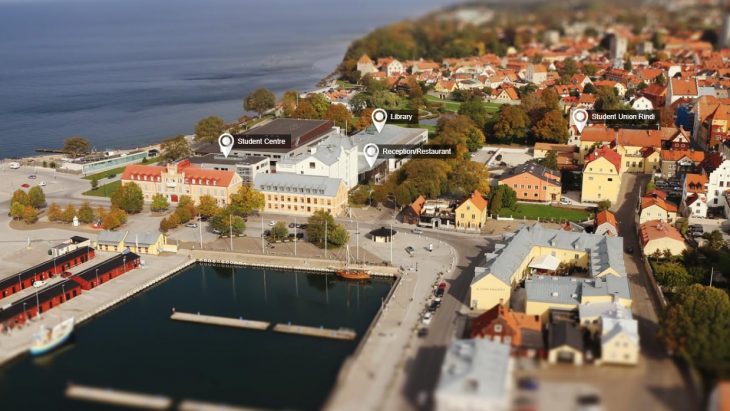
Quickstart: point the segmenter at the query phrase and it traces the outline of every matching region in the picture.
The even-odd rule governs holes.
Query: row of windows
[[[525,189],[525,185],[520,183],[519,188],[524,189]],[[513,188],[516,189],[518,188],[518,184],[514,183],[516,184],[513,184]],[[527,187],[527,189],[532,189],[533,187],[533,186],[528,184]],[[540,188],[539,185],[535,185],[534,187],[535,189],[539,189]],[[547,186],[543,186],[542,188],[543,190],[547,190],[548,187]]]
[[[291,205],[292,204],[283,205],[267,203],[264,207],[271,210],[282,210],[299,211],[303,211],[310,212],[322,210],[329,211],[331,212],[331,207],[319,207]]]
[[[321,204],[332,205],[332,200],[330,199],[324,200],[326,199],[322,199],[307,197],[300,197],[282,196],[267,194],[266,199],[270,201],[277,201],[298,203],[317,204]]]
[[[318,194],[323,195],[324,193],[324,189],[315,189],[296,187],[283,187],[277,186],[265,185],[260,188],[264,191],[276,191],[296,193],[314,194]]]

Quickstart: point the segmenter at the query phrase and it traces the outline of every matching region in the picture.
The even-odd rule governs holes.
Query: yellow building
[[[145,254],[158,255],[162,252],[177,252],[177,246],[172,244],[168,244],[166,236],[159,232],[153,232],[139,233],[124,231],[108,231],[106,230],[99,233],[95,246],[100,251],[121,252],[126,249],[137,254]]]
[[[670,223],[675,222],[677,217],[677,207],[665,200],[666,194],[656,190],[653,194],[642,197],[641,202],[641,208],[639,222],[641,224],[653,220],[659,220]]]
[[[656,253],[662,253],[668,250],[673,255],[680,255],[688,248],[680,232],[670,224],[659,220],[652,220],[641,224],[639,232],[640,236],[640,240],[644,255],[652,255]]]
[[[601,317],[601,324],[602,329],[601,340],[601,363],[607,364],[628,365],[634,365],[638,364],[639,358],[640,346],[638,328],[638,322],[630,318],[615,318]]]
[[[222,206],[230,202],[230,195],[238,191],[242,184],[242,179],[237,173],[230,171],[202,169],[192,166],[189,160],[184,160],[176,163],[171,163],[166,166],[140,165],[131,165],[126,167],[121,178],[122,184],[135,183],[142,189],[145,201],[151,201],[156,194],[161,194],[172,204],[176,204],[183,195],[190,196],[197,205],[202,195],[209,195],[216,199],[218,204]]]
[[[470,288],[471,308],[478,310],[486,310],[497,304],[509,305],[512,293],[523,281],[526,292],[526,314],[545,316],[549,309],[576,309],[580,303],[607,302],[615,301],[629,308],[632,303],[628,282],[623,263],[623,241],[621,237],[615,237],[548,229],[537,224],[531,227],[523,228],[507,239],[508,243],[495,245],[495,252],[487,253],[485,263],[475,269],[475,275]],[[574,267],[575,272],[584,272],[585,276],[551,276],[561,265]]]
[[[583,172],[581,202],[599,202],[604,200],[608,200],[615,204],[618,200],[618,196],[620,191],[622,170],[621,165],[621,157],[618,153],[607,146],[603,146],[594,150],[586,157]]]
[[[275,173],[273,174],[258,174],[254,180],[256,187],[265,197],[265,210],[268,212],[292,215],[311,216],[315,211],[324,210],[329,212],[334,216],[340,216],[345,212],[348,202],[347,189],[343,180],[321,176],[312,176],[283,173]]]
[[[677,129],[671,128],[665,128],[658,130],[624,129],[615,130],[604,126],[593,126],[585,128],[581,134],[580,146],[578,156],[580,164],[584,164],[588,155],[597,147],[609,144],[619,154],[622,172],[647,173],[659,172],[661,167],[661,148],[663,140]]]
[[[479,191],[476,190],[458,206],[455,211],[455,222],[457,228],[470,229],[481,229],[484,225],[486,223],[488,211],[488,202]]]

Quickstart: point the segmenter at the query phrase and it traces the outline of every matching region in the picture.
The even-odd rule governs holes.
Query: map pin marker
[[[371,169],[372,168],[379,154],[379,147],[373,143],[369,143],[364,146],[363,150],[363,154]]]
[[[233,147],[234,139],[232,135],[228,133],[223,133],[225,134],[220,135],[218,140],[220,148],[221,153],[227,158],[231,151]]]
[[[381,132],[387,120],[387,114],[386,110],[379,108],[374,110],[371,115],[371,118],[379,134]]]
[[[575,125],[579,133],[583,133],[582,132],[586,125],[588,120],[588,114],[586,110],[582,109],[575,109],[572,113],[572,118]]]

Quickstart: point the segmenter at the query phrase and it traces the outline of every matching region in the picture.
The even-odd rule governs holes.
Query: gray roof
[[[601,318],[602,326],[602,334],[601,339],[604,344],[608,342],[619,334],[624,334],[637,344],[639,343],[638,321],[631,319],[619,319],[604,317]]]
[[[127,231],[114,231],[104,230],[98,234],[97,239],[97,243],[109,244],[113,244],[115,245],[119,243],[124,240],[126,235],[127,235]]]
[[[528,301],[535,301],[560,304],[579,304],[580,302],[582,280],[578,278],[550,276],[536,276],[525,280],[525,285]]]
[[[509,395],[511,372],[510,345],[486,339],[455,340],[448,348],[442,366],[441,374],[436,390],[436,395],[460,396],[471,397],[484,401],[504,401]]]
[[[130,245],[134,245],[138,244],[141,246],[148,246],[154,244],[158,241],[160,234],[159,232],[146,232],[142,233],[130,232],[125,240],[126,244]]]
[[[497,249],[492,253],[487,253],[485,265],[476,268],[473,282],[476,282],[490,273],[506,284],[510,284],[510,279],[534,246],[540,246],[587,252],[589,256],[589,274],[594,277],[610,266],[625,278],[626,274],[623,258],[623,239],[619,237],[609,237],[581,232],[570,232],[562,230],[547,229],[538,223],[530,227],[524,227],[517,231],[514,235],[508,236],[508,242],[502,249]]]
[[[579,315],[582,323],[585,318],[605,317],[614,318],[622,318],[631,319],[632,317],[631,311],[620,304],[616,302],[599,302],[579,305]]]
[[[260,156],[246,156],[238,157],[234,156],[226,157],[219,154],[212,153],[201,156],[190,157],[189,160],[192,164],[214,164],[237,165],[248,165],[255,164],[268,159],[268,157]]]
[[[343,151],[349,151],[357,146],[353,137],[349,137],[338,134],[332,134],[312,147],[316,149],[314,153],[304,153],[291,157],[285,158],[279,161],[278,164],[285,164],[289,163],[294,164],[307,159],[311,156],[317,159],[327,165],[331,165],[337,162],[342,154]]]
[[[629,299],[631,298],[629,286],[627,277],[618,277],[611,275],[606,275],[606,276],[590,281],[584,282],[582,288],[582,295],[587,296],[606,296],[604,295],[616,296],[620,298]]]
[[[561,322],[551,326],[548,332],[548,345],[549,349],[560,347],[566,345],[572,347],[577,350],[582,352],[584,347],[582,335],[575,324],[565,322]]]
[[[358,173],[362,173],[370,170],[376,167],[385,160],[379,157],[371,168],[363,156],[363,147],[369,143],[389,145],[393,144],[412,145],[420,144],[427,141],[428,137],[428,130],[419,128],[408,128],[386,123],[379,134],[373,126],[359,132],[353,136],[355,142],[358,146]]]
[[[560,173],[554,170],[548,168],[539,164],[532,162],[528,162],[519,165],[515,167],[512,173],[502,179],[512,177],[519,174],[528,173],[543,181],[551,183],[560,185],[560,182],[555,180],[560,178]],[[545,174],[551,175],[553,177],[551,178],[546,177]]]
[[[288,173],[274,173],[272,174],[257,174],[254,180],[255,187],[260,191],[271,192],[277,192],[308,195],[314,195],[332,197],[336,195],[343,180],[321,176],[312,176]]]

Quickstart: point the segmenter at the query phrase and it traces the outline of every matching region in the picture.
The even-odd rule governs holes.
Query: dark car
[[[438,302],[434,301],[432,301],[428,306],[428,311],[433,312],[434,312],[438,309],[440,304]]]
[[[626,253],[631,254],[633,254],[634,251],[633,247],[627,247],[626,249]]]
[[[295,224],[292,222],[293,223],[289,223],[288,227],[291,228],[295,228]]]
[[[418,330],[418,337],[422,338],[427,336],[428,334],[428,328],[423,327]]]
[[[303,239],[304,237],[304,233],[300,232],[296,233],[296,238],[299,239]]]
[[[495,158],[496,161],[501,161],[502,159],[502,155],[500,154],[498,154]]]
[[[523,377],[518,380],[518,386],[520,389],[533,391],[538,389],[539,388],[539,384],[537,380],[537,379],[530,377]]]

